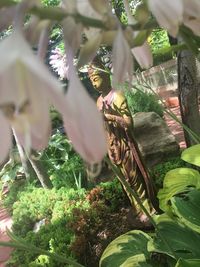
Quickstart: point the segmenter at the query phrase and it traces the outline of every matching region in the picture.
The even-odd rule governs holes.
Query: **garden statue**
[[[155,189],[142,159],[133,135],[133,126],[132,117],[125,97],[121,91],[118,91],[112,88],[109,74],[105,69],[103,64],[98,56],[96,56],[90,65],[88,71],[89,77],[94,87],[101,94],[97,100],[97,107],[103,113],[104,121],[108,142],[108,154],[112,163],[119,168],[121,173],[134,191],[136,192],[143,204],[148,210],[151,213],[158,209],[156,201]],[[140,207],[135,199],[128,192],[127,194],[132,206],[133,206],[139,220],[144,222],[146,218],[142,212]]]

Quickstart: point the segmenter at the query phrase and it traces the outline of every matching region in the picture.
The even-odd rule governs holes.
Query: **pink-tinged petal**
[[[113,70],[113,77],[112,82],[114,87],[124,82],[129,79],[130,82],[132,78],[133,68],[133,59],[129,45],[123,34],[121,27],[119,27],[118,32],[114,41],[112,54]]]
[[[151,67],[153,63],[153,58],[149,44],[146,41],[142,46],[136,47],[132,49],[131,50],[135,58],[139,64],[142,68],[146,68],[146,69]]]
[[[37,124],[39,125],[31,125],[30,132],[26,131],[23,135],[21,131],[15,130],[15,132],[18,138],[20,144],[28,151],[30,148],[30,147],[36,151],[45,149],[48,145],[48,141],[51,134],[51,127],[48,128],[45,134],[41,135],[38,135],[38,133],[40,129],[41,124]],[[27,146],[27,144],[27,137],[31,145]],[[28,135],[30,136],[27,136]]]
[[[30,139],[30,145],[32,145],[34,149],[42,149],[47,145],[50,130],[49,107],[50,103],[54,103],[54,99],[64,99],[64,94],[61,85],[50,73],[46,67],[42,63],[32,52],[25,40],[21,36],[17,36],[15,32],[11,37],[0,43],[0,54],[4,60],[8,59],[5,64],[0,64],[0,104],[3,105],[12,104],[14,107],[14,113],[9,118],[16,131],[23,136],[22,140],[24,147],[26,144],[28,139]],[[7,58],[4,56],[5,52],[2,48],[5,48],[5,44],[8,45],[7,49],[12,46],[11,54],[10,52]],[[13,43],[19,46],[13,48]]]
[[[25,69],[29,70],[29,71],[37,76],[37,79],[41,81],[46,88],[42,88],[46,91],[47,99],[49,90],[52,90],[59,93],[63,91],[61,83],[52,75],[45,64],[35,55],[34,55],[32,50],[26,41],[20,33],[15,32],[0,43],[0,53],[1,59],[4,64],[0,64],[0,73],[5,73],[6,70],[14,65],[15,66],[17,60],[21,64],[23,64]],[[11,53],[4,53],[9,50]]]
[[[97,13],[94,9],[91,4],[89,0],[77,0],[77,7],[78,11],[81,15],[85,16],[87,15],[89,17],[99,19],[97,18],[101,18],[101,16],[98,12]]]
[[[80,14],[84,16],[90,17],[96,19],[102,19],[102,15],[101,15],[97,12],[94,9],[91,5],[89,1],[90,0],[77,0],[77,9]],[[96,35],[97,34],[99,33],[100,29],[92,27],[88,27],[90,28],[84,28],[84,32],[86,35],[88,39],[94,38]]]
[[[63,31],[65,42],[66,43],[67,41],[68,46],[70,46],[73,51],[75,55],[77,51],[80,46],[82,38],[82,36],[83,26],[79,23],[77,24],[73,18],[69,17],[65,19],[64,19],[62,23],[63,27]]]
[[[199,36],[200,36],[200,19],[187,19],[189,20],[184,20],[184,24],[193,31],[193,33]]]
[[[191,17],[191,18],[195,18],[199,19],[200,13],[200,1],[198,0],[183,0],[184,8],[184,15]]]
[[[0,131],[0,163],[2,163],[6,160],[9,155],[9,152],[12,146],[12,134],[11,129],[8,122],[5,118],[0,111],[0,126],[1,124]]]
[[[0,31],[3,31],[5,29],[12,23],[14,15],[15,15],[16,10],[16,6],[11,6],[9,7],[5,7],[0,9]]]
[[[89,2],[93,9],[97,12],[102,15],[108,12],[110,8],[110,6],[107,0],[89,0]]]
[[[157,0],[148,0],[149,9],[153,14],[157,20],[160,26],[167,29],[170,34],[174,37],[177,35],[179,27],[183,19],[183,5],[182,0],[171,1],[169,0],[161,0],[163,1]]]
[[[67,9],[65,10],[69,13],[72,13],[76,11],[77,5],[77,1],[73,0],[62,0],[61,5],[62,8]]]
[[[83,87],[76,74],[73,66],[71,66],[70,82],[66,97],[68,112],[64,118],[65,129],[69,139],[71,140],[75,150],[76,150],[85,161],[92,164],[93,163],[100,162],[103,158],[107,151],[106,139],[103,124],[103,120],[101,115],[97,109],[96,105],[90,97]]]
[[[38,88],[40,81],[36,79],[35,86],[36,86],[35,91],[30,89],[32,89],[27,82],[27,97],[32,100],[29,105],[25,108],[24,113],[19,114],[13,122],[13,126],[17,135],[21,145],[26,148],[27,137],[31,147],[36,150],[41,150],[47,147],[49,139],[51,132],[51,123],[49,113],[49,102],[45,93],[45,90],[38,90]],[[34,74],[33,76],[32,78],[34,78]]]
[[[77,67],[79,68],[85,65],[90,61],[92,60],[96,53],[96,52],[100,45],[102,40],[102,32],[98,32],[95,37],[91,39],[90,39],[82,46],[80,50],[78,62]]]

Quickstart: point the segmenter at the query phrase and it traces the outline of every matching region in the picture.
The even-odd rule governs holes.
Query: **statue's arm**
[[[112,108],[108,109],[104,112],[105,120],[113,122],[115,122],[120,126],[124,128],[128,128],[132,126],[132,119],[131,114],[128,107],[127,101],[123,94],[119,92],[118,92],[112,105]]]

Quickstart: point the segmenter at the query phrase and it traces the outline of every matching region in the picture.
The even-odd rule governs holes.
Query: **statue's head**
[[[111,88],[110,75],[108,71],[106,70],[104,65],[101,60],[99,56],[96,56],[90,64],[88,70],[88,74],[90,79],[93,86],[97,91],[101,93],[104,92],[108,92]]]

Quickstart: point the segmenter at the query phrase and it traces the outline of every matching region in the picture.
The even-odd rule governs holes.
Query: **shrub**
[[[114,179],[113,181],[102,183],[97,187],[88,192],[83,189],[78,190],[62,188],[58,190],[54,188],[50,190],[49,189],[37,188],[24,192],[20,192],[16,201],[13,206],[13,233],[24,238],[26,242],[46,250],[52,252],[68,257],[75,258],[82,262],[87,258],[94,258],[95,262],[99,262],[96,254],[92,255],[95,251],[96,245],[100,243],[104,231],[108,231],[109,241],[112,235],[107,228],[108,223],[113,212],[118,212],[124,204],[126,199],[121,186],[118,180]],[[43,255],[37,255],[29,251],[22,251],[17,249],[13,252],[8,267],[19,266],[23,267],[28,266],[32,267],[41,266],[59,267],[61,265],[48,257]],[[46,223],[40,227],[38,232],[33,231],[35,223],[42,220]],[[90,244],[94,245],[91,253],[91,251]],[[114,218],[119,218],[118,213]],[[111,226],[113,232],[115,226]],[[104,241],[104,247],[107,241]]]

